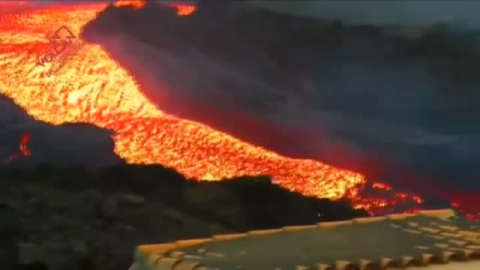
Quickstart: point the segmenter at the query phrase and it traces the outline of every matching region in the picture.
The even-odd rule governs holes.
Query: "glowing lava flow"
[[[197,9],[197,7],[193,5],[172,4],[171,4],[170,7],[175,8],[177,11],[177,15],[180,16],[188,16],[194,13]]]
[[[194,5],[182,4],[178,3],[170,4],[168,6],[177,10],[177,15],[180,16],[188,16],[194,13],[197,9],[198,8]],[[146,4],[146,0],[118,0],[113,4],[118,7],[125,6],[130,6],[134,8],[132,9],[138,9],[142,7]]]
[[[52,32],[62,25],[66,25],[78,35],[82,26],[95,18],[97,12],[104,8],[106,4],[89,4],[87,5],[52,7],[16,16],[5,16],[0,19],[0,31],[2,38],[0,51],[0,69],[0,88],[3,94],[7,95],[36,119],[56,125],[69,122],[76,123],[89,123],[101,127],[115,130],[115,152],[129,163],[144,164],[162,164],[174,168],[188,177],[206,180],[220,179],[246,175],[271,175],[275,182],[291,190],[299,191],[305,195],[334,199],[350,197],[355,206],[370,209],[374,206],[382,207],[388,205],[376,199],[359,198],[360,188],[365,186],[366,180],[361,174],[335,168],[314,160],[298,159],[291,159],[241,141],[233,137],[196,122],[176,118],[160,111],[143,96],[136,83],[126,71],[107,55],[100,45],[85,44],[75,56],[68,61],[60,73],[47,77],[49,62],[46,67],[36,66],[37,58],[48,50],[51,45],[45,37],[46,33]]]
[[[113,4],[118,7],[125,6],[130,6],[134,8],[134,9],[138,9],[142,7],[146,4],[146,0],[118,0]]]

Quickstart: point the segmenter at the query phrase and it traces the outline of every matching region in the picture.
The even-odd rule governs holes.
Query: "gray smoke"
[[[472,191],[480,191],[480,168],[477,163],[480,158],[480,97],[478,80],[470,83],[450,75],[442,76],[433,74],[422,59],[407,60],[400,65],[382,60],[389,55],[374,48],[367,52],[356,50],[356,44],[351,44],[350,48],[330,56],[318,64],[311,75],[295,79],[300,83],[289,85],[283,82],[292,75],[277,69],[276,74],[279,83],[264,81],[254,74],[243,72],[227,63],[222,63],[197,51],[177,53],[168,50],[155,48],[145,43],[123,36],[112,36],[100,34],[98,40],[140,83],[145,94],[153,100],[164,100],[159,106],[165,111],[193,119],[204,112],[190,106],[183,100],[171,100],[164,98],[172,93],[179,93],[209,107],[233,109],[246,112],[260,120],[286,130],[293,128],[316,135],[307,138],[299,135],[290,146],[282,145],[278,147],[290,147],[305,155],[335,164],[349,158],[341,150],[363,157],[375,156],[388,165],[403,167],[433,175],[437,185],[454,186]],[[381,1],[371,1],[371,6],[358,7],[368,1],[353,3],[347,1],[312,1],[309,8],[291,1],[288,12],[309,12],[317,16],[332,19],[342,19],[355,23],[394,24],[398,22],[426,24],[467,22],[473,26],[475,21],[470,12],[461,13],[461,5],[466,10],[467,2],[450,10],[452,14],[447,14],[447,4],[433,1],[439,8],[431,15],[420,16],[419,10],[408,12],[417,3],[405,2],[403,13]],[[269,6],[278,5],[275,9],[286,8],[287,3],[269,1]],[[472,71],[478,70],[478,60],[471,59],[471,63]],[[390,175],[386,182],[395,180],[396,175]],[[333,12],[344,10],[343,14],[354,14],[349,16]],[[275,141],[274,137],[266,136],[265,140]],[[421,1],[425,11],[429,4]],[[395,17],[387,12],[399,12]],[[254,134],[259,130],[245,130]]]
[[[285,0],[256,0],[251,2],[253,4],[285,13],[301,15],[322,18],[332,20],[340,20],[346,23],[359,24],[365,24],[386,25],[390,24],[401,25],[428,25],[440,23],[449,24],[459,24],[474,27],[480,27],[480,16],[477,14],[480,9],[480,1],[450,0],[435,1],[427,0],[364,0],[360,1],[352,0],[293,1]]]

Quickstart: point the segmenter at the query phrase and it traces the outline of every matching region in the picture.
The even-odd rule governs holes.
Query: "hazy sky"
[[[310,1],[272,0],[256,0],[257,3],[278,10],[289,13],[294,13],[331,19],[340,19],[346,22],[355,23],[388,24],[429,24],[441,22],[460,24],[467,24],[471,26],[480,27],[480,1],[460,0],[350,0],[314,0]]]
[[[293,13],[336,20],[339,19],[345,22],[350,23],[387,24],[416,24],[451,23],[477,27],[480,27],[480,1],[468,0],[251,0],[256,4],[287,13]],[[30,0],[42,5],[48,5],[53,3],[86,2],[91,0],[61,1],[40,1]],[[149,0],[151,1],[166,2],[166,0]]]

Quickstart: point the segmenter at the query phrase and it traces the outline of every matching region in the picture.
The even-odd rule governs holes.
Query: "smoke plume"
[[[361,171],[373,178],[378,177],[407,189],[428,192],[433,186],[446,188],[460,190],[480,190],[480,169],[474,161],[480,159],[480,127],[477,123],[480,113],[478,88],[479,82],[467,74],[433,73],[424,55],[407,56],[403,59],[389,59],[396,48],[367,42],[368,46],[360,46],[357,39],[345,39],[341,49],[331,53],[325,52],[325,57],[311,68],[309,73],[300,75],[287,72],[275,63],[275,59],[253,59],[245,54],[245,62],[253,67],[266,62],[273,63],[264,74],[249,72],[191,47],[185,50],[158,48],[125,35],[103,32],[99,35],[93,24],[85,32],[85,37],[101,44],[138,79],[147,96],[166,112],[208,124],[233,135],[290,156],[318,159],[335,165]],[[403,13],[396,16],[387,15],[392,10],[385,7],[384,12],[359,14],[350,22],[384,24],[409,21]],[[405,12],[418,19],[418,24],[447,23],[465,20],[469,15],[455,17],[455,11],[448,16],[442,10],[448,6],[442,4],[436,15],[419,17],[418,13],[409,13],[407,4]],[[310,11],[323,10],[313,15],[323,18],[326,13],[333,14],[329,1],[316,1]],[[471,67],[466,73],[474,71],[479,59],[466,57],[463,61]],[[427,4],[419,0],[418,4],[425,8]],[[424,181],[423,187],[417,181],[419,177]],[[350,19],[335,15],[334,19]],[[439,64],[449,65],[448,59]],[[214,44],[215,40],[204,41]],[[357,4],[351,4],[352,11]],[[469,20],[474,26],[475,20]]]

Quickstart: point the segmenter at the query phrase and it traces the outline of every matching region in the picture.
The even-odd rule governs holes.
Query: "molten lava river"
[[[83,42],[82,46],[60,71],[48,74],[50,62],[41,67],[36,61],[51,48],[52,44],[45,36],[63,25],[67,25],[77,36],[81,31],[82,27],[94,18],[106,4],[90,4],[48,7],[0,17],[0,92],[9,97],[35,119],[55,125],[66,123],[87,123],[114,130],[115,153],[131,164],[160,164],[174,168],[188,177],[203,180],[221,179],[247,175],[270,175],[276,183],[288,189],[300,192],[305,195],[331,199],[348,198],[355,208],[362,208],[372,213],[379,209],[393,209],[397,204],[409,201],[419,205],[423,200],[417,196],[392,192],[388,199],[377,196],[363,196],[362,191],[367,187],[388,192],[392,188],[379,183],[368,183],[363,175],[350,171],[339,169],[314,160],[288,158],[254,145],[249,144],[205,125],[166,114],[146,99],[134,78],[112,58],[107,53],[100,45]],[[178,15],[186,15],[194,9],[182,7]]]

